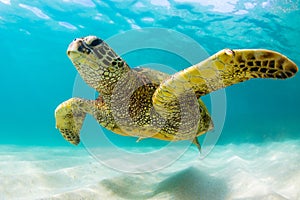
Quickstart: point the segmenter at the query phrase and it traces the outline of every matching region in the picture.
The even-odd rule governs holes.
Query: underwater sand
[[[209,155],[203,159],[199,159],[197,149],[191,146],[183,156],[170,166],[156,172],[137,174],[123,173],[106,167],[89,154],[84,148],[60,147],[36,147],[0,146],[0,199],[101,199],[223,199],[300,199],[300,141],[292,140],[283,142],[274,142],[257,145],[251,144],[241,144],[237,145],[231,144],[223,146],[217,145]]]

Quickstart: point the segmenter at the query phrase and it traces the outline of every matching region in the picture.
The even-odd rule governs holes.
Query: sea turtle
[[[273,51],[261,49],[225,49],[220,51],[203,61],[188,68],[178,72],[171,76],[162,72],[147,68],[130,68],[126,62],[110,48],[108,44],[96,36],[89,36],[75,39],[68,47],[67,54],[85,82],[100,94],[96,100],[87,100],[80,98],[72,98],[60,104],[55,110],[56,126],[67,141],[76,145],[80,142],[80,131],[84,120],[87,113],[93,116],[99,124],[115,133],[126,136],[133,136],[140,139],[147,138],[154,138],[171,141],[190,140],[200,148],[197,136],[202,135],[213,128],[213,123],[206,107],[200,97],[219,89],[254,78],[267,78],[284,79],[294,76],[298,70],[296,64],[282,54]]]

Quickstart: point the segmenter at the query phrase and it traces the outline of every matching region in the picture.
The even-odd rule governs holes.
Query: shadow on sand
[[[181,171],[168,174],[155,174],[133,175],[125,175],[111,179],[102,180],[100,184],[105,187],[109,190],[115,195],[125,199],[174,199],[197,200],[202,199],[204,200],[209,199],[211,200],[226,199],[228,189],[225,181],[213,176],[209,176],[205,173],[193,167],[190,167],[186,169]]]

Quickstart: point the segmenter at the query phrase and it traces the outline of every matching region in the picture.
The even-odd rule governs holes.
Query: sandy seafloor
[[[195,147],[190,147],[181,158],[171,165],[155,172],[138,174],[119,172],[103,165],[93,157],[83,148],[74,149],[69,147],[34,147],[0,146],[0,178],[1,182],[0,193],[0,199],[104,199],[224,199],[300,199],[300,192],[299,188],[300,182],[300,141],[296,140],[288,141],[257,144],[239,144],[217,145],[210,154],[203,159],[199,159],[198,152]],[[104,149],[106,153],[110,149]]]
[[[216,104],[205,101],[207,106],[211,111],[215,127],[219,127],[224,123],[222,134],[213,151],[202,159],[194,146],[184,153],[182,157],[171,165],[152,172],[135,174],[117,171],[106,166],[90,154],[82,144],[76,147],[69,145],[55,128],[54,110],[62,102],[72,97],[82,97],[88,99],[95,99],[86,96],[90,92],[76,85],[78,73],[66,55],[67,46],[74,38],[95,35],[105,40],[132,67],[143,66],[158,69],[172,74],[199,62],[224,48],[237,49],[269,49],[282,53],[300,66],[300,0],[224,0],[220,1],[192,0],[56,0],[44,1],[0,0],[0,57],[1,61],[0,68],[1,113],[0,118],[0,200],[76,199],[93,200],[128,199],[223,200],[260,199],[274,200],[283,199],[300,200],[300,134],[299,130],[300,114],[300,72],[293,78],[284,81],[270,80],[252,80],[226,88],[226,98],[222,100],[215,92]],[[98,135],[107,135],[118,146],[132,152],[142,152],[157,151],[158,141],[146,142],[134,145],[135,138],[130,139],[103,131]],[[117,163],[120,170],[134,164],[123,161],[128,157],[114,154],[116,150],[103,147],[97,150],[108,158],[111,163]],[[158,160],[149,159],[144,162],[159,166],[169,155],[158,153]],[[90,138],[101,147],[103,141],[93,137]],[[88,133],[96,135],[94,131],[84,131]],[[226,119],[222,114],[226,109]],[[85,121],[84,126],[91,127]]]

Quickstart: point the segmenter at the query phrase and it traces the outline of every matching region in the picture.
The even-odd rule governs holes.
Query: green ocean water
[[[126,1],[116,0],[107,1],[91,0],[33,1],[0,0],[0,56],[1,60],[0,69],[1,112],[0,119],[0,172],[1,182],[5,180],[0,188],[0,199],[21,198],[27,199],[52,198],[57,199],[71,198],[73,194],[80,194],[83,199],[111,198],[144,199],[182,199],[184,192],[178,192],[184,185],[176,184],[183,180],[196,187],[190,189],[191,195],[185,199],[199,199],[209,184],[216,184],[216,188],[212,187],[210,193],[215,189],[221,191],[214,196],[204,195],[203,199],[235,199],[267,197],[277,199],[298,199],[300,195],[295,188],[295,178],[299,178],[299,155],[293,152],[299,151],[300,93],[300,74],[288,80],[252,80],[226,88],[214,96],[208,95],[203,98],[210,111],[214,112],[213,118],[216,123],[220,137],[216,142],[217,146],[212,155],[208,154],[205,162],[199,161],[194,146],[188,149],[185,157],[167,171],[150,176],[128,176],[105,167],[97,161],[83,143],[76,147],[66,142],[55,128],[54,110],[62,102],[78,94],[84,97],[94,97],[95,93],[83,83],[77,84],[80,79],[76,71],[66,54],[67,47],[74,38],[90,35],[96,35],[107,41],[127,62],[132,67],[143,66],[158,69],[169,73],[173,73],[197,63],[224,48],[237,49],[260,48],[278,51],[300,65],[300,23],[300,2],[283,0],[231,0],[221,1],[185,0],[148,0],[142,1],[130,0]],[[123,137],[102,129],[97,135],[103,134],[113,145],[130,152],[150,152],[168,145],[167,142],[150,139],[136,143],[136,138]],[[243,178],[250,184],[245,188],[250,188],[257,183],[258,187],[248,191],[238,189],[237,183],[244,184]],[[268,169],[278,167],[287,173],[281,176],[268,173]],[[142,192],[134,196],[135,191],[128,188],[131,180]],[[37,185],[42,187],[29,193],[26,187],[31,188]],[[188,179],[192,176],[210,182],[200,183],[195,179]],[[280,183],[290,184],[290,188],[281,187]],[[101,193],[106,187],[111,193]],[[201,194],[196,192],[198,187],[202,190]],[[87,172],[81,174],[82,170],[87,168]],[[221,176],[224,171],[229,176]],[[90,174],[95,173],[99,180]],[[217,175],[221,177],[222,181],[218,181]],[[155,189],[156,182],[161,184]],[[267,161],[270,165],[261,165]],[[21,184],[13,186],[16,181]],[[203,135],[201,142],[206,141]],[[143,179],[150,180],[146,184]],[[17,191],[22,191],[19,196]],[[124,160],[118,161],[124,164]]]

